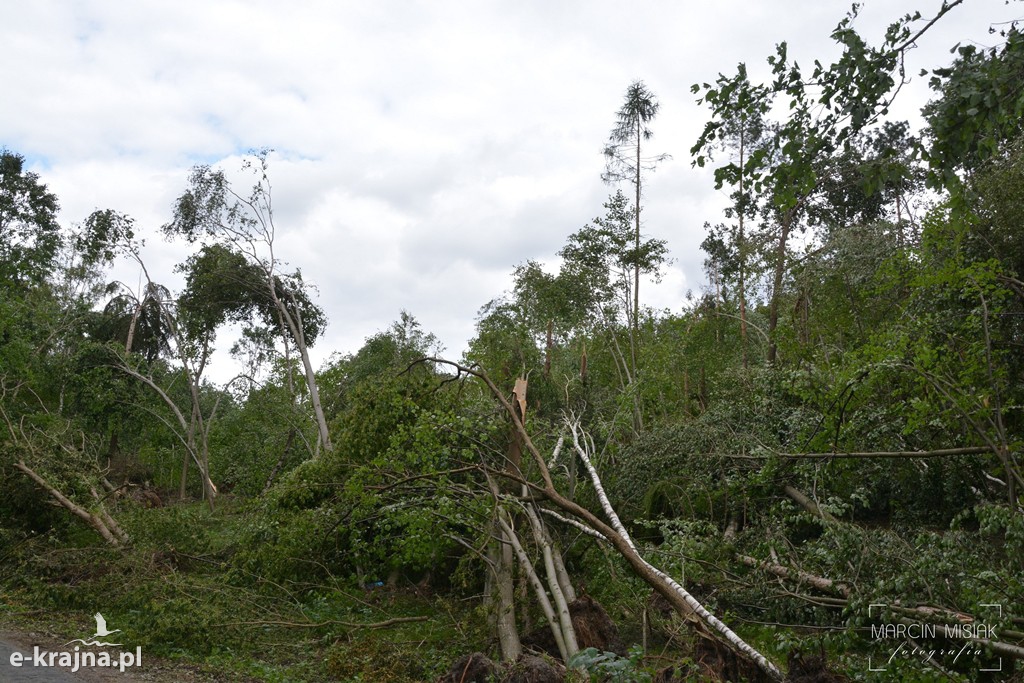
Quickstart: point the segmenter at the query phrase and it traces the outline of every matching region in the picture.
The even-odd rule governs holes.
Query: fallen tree
[[[63,508],[95,530],[109,544],[116,547],[127,545],[129,537],[109,513],[100,494],[103,473],[98,471],[93,460],[84,454],[85,438],[81,438],[81,446],[75,443],[81,435],[71,431],[70,425],[59,422],[56,433],[49,433],[35,426],[26,426],[25,421],[18,421],[11,416],[0,400],[0,417],[3,421],[7,439],[0,441],[0,452],[6,451],[13,456],[12,466],[30,479],[57,505]],[[0,379],[0,398],[9,399],[8,392],[16,394],[20,386],[9,388]],[[87,502],[75,499],[85,495],[88,491]],[[47,470],[59,470],[63,475],[57,476]]]
[[[474,377],[482,381],[510,418],[520,443],[530,457],[541,482],[529,481],[521,474],[507,469],[491,470],[491,474],[511,479],[525,487],[525,495],[537,500],[544,500],[572,518],[573,526],[586,528],[591,535],[599,536],[608,541],[641,579],[662,595],[699,635],[718,641],[734,655],[754,665],[770,680],[783,681],[783,675],[779,667],[742,639],[672,578],[644,558],[625,528],[604,492],[600,477],[589,456],[586,438],[578,419],[566,417],[566,425],[573,437],[573,449],[584,463],[601,504],[606,521],[594,512],[569,499],[557,490],[546,461],[534,443],[514,405],[482,370],[444,359],[431,357],[418,360],[453,367],[460,377],[464,375]]]
[[[790,583],[808,586],[822,592],[841,596],[841,598],[828,598],[820,603],[839,609],[845,609],[854,595],[854,590],[848,584],[784,565],[777,557],[770,560],[762,560],[746,555],[739,554],[735,557],[739,562],[749,567],[763,571]],[[892,613],[896,621],[907,624],[915,623],[910,618],[941,624],[975,624],[984,621],[977,616],[955,609],[925,605],[913,605],[885,604],[884,610]],[[965,641],[988,647],[994,654],[1024,661],[1024,646],[978,636],[964,637]],[[1024,633],[1002,629],[1002,635],[1024,640]],[[814,600],[821,601],[821,597]]]
[[[100,497],[94,487],[90,487],[90,492],[94,500],[92,510],[76,503],[21,460],[14,463],[14,467],[25,474],[41,488],[58,504],[86,523],[100,534],[103,539],[113,546],[118,547],[128,543],[128,536],[106,510]]]

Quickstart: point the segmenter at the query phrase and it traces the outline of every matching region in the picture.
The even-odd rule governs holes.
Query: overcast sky
[[[707,117],[689,89],[748,62],[753,80],[767,76],[766,58],[782,40],[802,65],[837,56],[828,35],[850,6],[838,0],[599,1],[311,1],[0,0],[1,147],[23,154],[60,199],[64,224],[80,221],[98,207],[128,212],[148,236],[144,255],[156,280],[178,286],[171,267],[188,253],[184,246],[167,244],[155,231],[168,220],[192,164],[209,163],[235,169],[241,152],[254,148],[274,148],[271,169],[279,230],[279,254],[316,286],[330,324],[315,357],[357,351],[366,337],[386,327],[405,309],[442,340],[450,357],[462,354],[481,306],[507,289],[512,267],[530,258],[551,263],[567,236],[602,212],[602,203],[613,189],[601,183],[602,149],[628,84],[643,79],[662,104],[648,149],[673,155],[650,178],[645,191],[645,230],[668,243],[675,261],[662,285],[640,290],[647,305],[679,311],[687,291],[703,285],[699,247],[705,221],[719,221],[722,202],[708,172],[692,169],[688,152]],[[947,64],[956,41],[993,44],[988,25],[1024,15],[1024,7],[999,0],[969,0],[937,25],[911,54],[908,73],[915,75],[893,114],[913,118],[929,95],[919,70]],[[893,19],[914,9],[933,17],[939,0],[868,0],[856,27],[874,44]],[[122,265],[118,276],[137,283],[138,274]]]

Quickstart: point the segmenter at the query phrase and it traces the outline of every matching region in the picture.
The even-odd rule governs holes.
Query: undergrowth
[[[101,612],[112,627],[120,628],[122,642],[141,647],[146,655],[207,665],[232,676],[267,681],[433,681],[460,653],[487,647],[467,635],[487,631],[463,625],[477,618],[464,604],[411,588],[360,587],[355,581],[330,579],[317,586],[265,580],[259,573],[237,568],[232,561],[247,524],[244,506],[229,501],[212,514],[198,503],[150,510],[124,509],[118,515],[134,543],[123,551],[96,545],[90,534],[75,532],[64,538],[44,534],[20,542],[6,557],[7,570],[0,577],[0,622],[8,628],[48,632],[70,639],[92,632],[94,613]],[[403,620],[386,628],[362,627],[390,620]]]

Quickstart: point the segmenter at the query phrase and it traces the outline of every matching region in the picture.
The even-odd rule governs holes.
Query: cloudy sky
[[[171,268],[187,254],[185,247],[166,243],[157,235],[194,164],[207,163],[234,170],[246,149],[270,147],[280,255],[314,284],[331,323],[316,355],[353,352],[407,309],[457,357],[473,333],[477,310],[508,287],[511,268],[530,258],[551,263],[568,235],[602,212],[602,202],[613,189],[601,183],[602,148],[629,82],[642,78],[662,103],[649,150],[673,155],[650,177],[645,193],[646,232],[668,241],[675,262],[661,286],[641,288],[647,305],[679,311],[687,290],[700,290],[702,225],[719,218],[723,198],[715,192],[709,173],[692,169],[688,152],[707,117],[688,88],[747,61],[754,79],[767,75],[764,60],[782,40],[802,65],[837,56],[828,34],[850,6],[846,0],[719,0],[715,2],[568,0],[469,1],[195,0],[4,0],[0,5],[1,146],[20,153],[60,198],[64,223],[80,221],[97,207],[126,211],[149,236],[144,254],[155,280],[177,284]],[[991,44],[988,25],[1024,15],[1024,8],[998,0],[969,0],[937,25],[911,54],[908,73],[946,64],[957,41]],[[856,27],[874,43],[894,17],[916,10],[934,16],[940,0],[867,0]],[[915,77],[893,114],[912,119],[928,96],[924,79]],[[122,265],[118,277],[137,283],[138,273]]]

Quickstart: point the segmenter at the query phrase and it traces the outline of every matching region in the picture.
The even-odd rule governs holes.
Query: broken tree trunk
[[[526,451],[534,462],[543,483],[529,485],[562,511],[583,520],[582,526],[588,527],[605,538],[622,556],[639,577],[667,599],[679,613],[708,635],[713,631],[719,635],[722,643],[736,655],[753,662],[770,680],[783,681],[783,675],[777,666],[743,640],[705,608],[676,582],[644,559],[632,541],[605,495],[600,480],[588,456],[584,460],[611,524],[605,522],[595,513],[564,496],[557,490],[544,458],[530,437],[515,408],[487,375],[480,370],[441,358],[429,357],[416,362],[431,362],[456,368],[459,373],[479,378],[510,417]],[[506,471],[493,473],[512,478],[522,484],[528,483],[521,477]],[[579,423],[569,423],[574,425],[575,446],[579,446]]]
[[[494,579],[493,588],[496,608],[495,621],[502,659],[506,661],[515,661],[523,653],[516,623],[513,577],[513,544],[499,524],[496,523],[492,555],[493,563],[492,568]]]
[[[560,627],[565,645],[565,656],[562,660],[567,662],[579,649],[575,632],[570,613],[569,604],[575,600],[575,593],[569,581],[563,565],[560,573],[555,563],[552,543],[544,531],[532,506],[527,506],[527,515],[530,520],[536,542],[541,549],[547,580],[548,588],[557,611]]]
[[[505,519],[498,520],[506,537],[511,543],[525,575],[528,579],[543,613],[550,628],[561,657],[565,661],[579,650],[575,642],[575,635],[569,619],[569,631],[571,639],[567,637],[561,612],[564,604],[559,606],[557,614],[554,606],[549,598],[542,581],[535,571],[531,560],[523,547],[514,531]],[[569,610],[565,605],[566,616]]]
[[[772,679],[781,681],[783,677],[781,671],[763,655],[744,641],[725,624],[712,614],[695,598],[672,578],[646,561],[640,554],[605,493],[601,480],[585,448],[580,444],[579,435],[580,429],[578,423],[570,422],[568,426],[572,432],[574,446],[588,472],[602,507],[614,530],[631,552],[631,556],[648,570],[649,574],[657,578],[662,589],[658,591],[665,595],[683,616],[691,619],[695,617],[719,634],[730,647],[753,662]]]
[[[788,484],[783,487],[784,492],[794,501],[800,505],[805,510],[811,514],[825,521],[833,523],[837,521],[835,517],[826,511],[820,508],[818,504],[799,490]]]
[[[60,491],[22,461],[20,460],[14,463],[15,468],[24,473],[51,496],[59,505],[84,521],[91,527],[98,532],[103,539],[112,546],[119,547],[129,542],[127,536],[106,511],[94,489],[92,493],[97,502],[97,513],[92,512],[68,498]]]
[[[546,555],[550,555],[554,576],[559,588],[564,596],[567,603],[575,602],[577,596],[566,569],[559,550],[541,522],[536,510],[536,506],[527,506],[527,514],[532,526],[536,542],[542,547]]]

